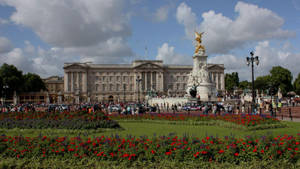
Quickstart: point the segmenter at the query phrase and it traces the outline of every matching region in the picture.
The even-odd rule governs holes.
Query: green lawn
[[[33,137],[33,136],[44,135],[53,137],[54,136],[67,136],[72,137],[76,136],[91,137],[104,135],[109,136],[117,134],[122,136],[131,135],[138,136],[142,136],[146,135],[150,137],[157,135],[167,135],[173,133],[179,136],[187,135],[192,136],[200,137],[209,136],[216,136],[220,137],[232,135],[238,137],[243,137],[249,135],[264,135],[268,134],[277,135],[281,135],[285,134],[294,135],[300,133],[300,122],[283,122],[289,127],[283,128],[273,129],[269,129],[253,131],[249,131],[227,128],[216,126],[185,125],[173,124],[141,123],[143,122],[119,122],[123,129],[109,129],[87,130],[78,130],[56,129],[0,129],[0,134],[3,134],[13,136],[19,135]]]

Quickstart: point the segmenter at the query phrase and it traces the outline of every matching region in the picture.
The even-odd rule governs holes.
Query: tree
[[[245,81],[241,81],[239,84],[239,88],[243,90],[246,89],[250,89],[251,87],[251,83],[246,80]]]
[[[39,75],[31,73],[28,73],[23,76],[24,81],[23,90],[26,92],[34,92],[42,90],[46,90],[45,84],[42,79],[41,79]]]
[[[292,76],[291,72],[287,69],[284,68],[280,66],[274,66],[270,71],[270,80],[272,84],[271,84],[274,88],[278,89],[276,91],[280,88],[283,95],[285,95],[290,91],[293,89],[292,82],[293,77]]]
[[[239,80],[238,73],[236,72],[234,72],[230,74],[225,74],[225,89],[228,91],[233,91],[235,87],[238,87],[239,85]]]
[[[298,73],[298,75],[296,79],[295,80],[293,86],[294,84],[294,89],[297,94],[300,95],[300,73]]]
[[[267,76],[258,76],[255,81],[254,84],[254,88],[259,90],[262,91],[268,90],[270,85],[271,79],[270,75],[265,75]]]
[[[9,88],[5,91],[7,95],[12,95],[14,91],[16,91],[18,92],[22,90],[22,87],[21,87],[23,83],[22,71],[20,71],[13,65],[9,65],[5,63],[1,66],[0,71],[0,76],[2,79],[2,81],[3,85],[7,85],[8,87]]]

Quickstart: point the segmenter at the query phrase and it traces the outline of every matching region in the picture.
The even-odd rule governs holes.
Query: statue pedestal
[[[189,92],[193,86],[195,86],[197,91],[197,93],[196,98],[197,98],[201,101],[217,101],[217,97],[216,96],[217,92],[216,89],[215,84],[211,82],[211,78],[210,78],[207,66],[207,57],[203,51],[202,53],[200,53],[194,54],[193,59],[193,69],[189,75],[189,78],[187,86],[187,90],[188,96],[192,98]]]

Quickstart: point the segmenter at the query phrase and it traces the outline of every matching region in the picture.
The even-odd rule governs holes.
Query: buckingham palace
[[[154,93],[158,96],[183,97],[186,93],[186,88],[188,79],[188,75],[191,71],[193,67],[192,65],[173,65],[163,64],[163,61],[159,60],[136,60],[129,64],[94,64],[89,62],[87,63],[65,63],[63,68],[64,70],[64,97],[65,102],[73,103],[86,102],[103,102],[112,101],[121,102],[125,101],[128,102],[140,100],[143,101],[145,97],[150,91]],[[209,77],[216,86],[217,91],[220,93],[224,92],[225,87],[224,80],[224,64],[208,64]]]

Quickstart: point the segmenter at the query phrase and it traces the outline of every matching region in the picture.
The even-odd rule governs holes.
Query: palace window
[[[116,87],[116,91],[119,91],[120,87],[120,84],[117,84]]]

